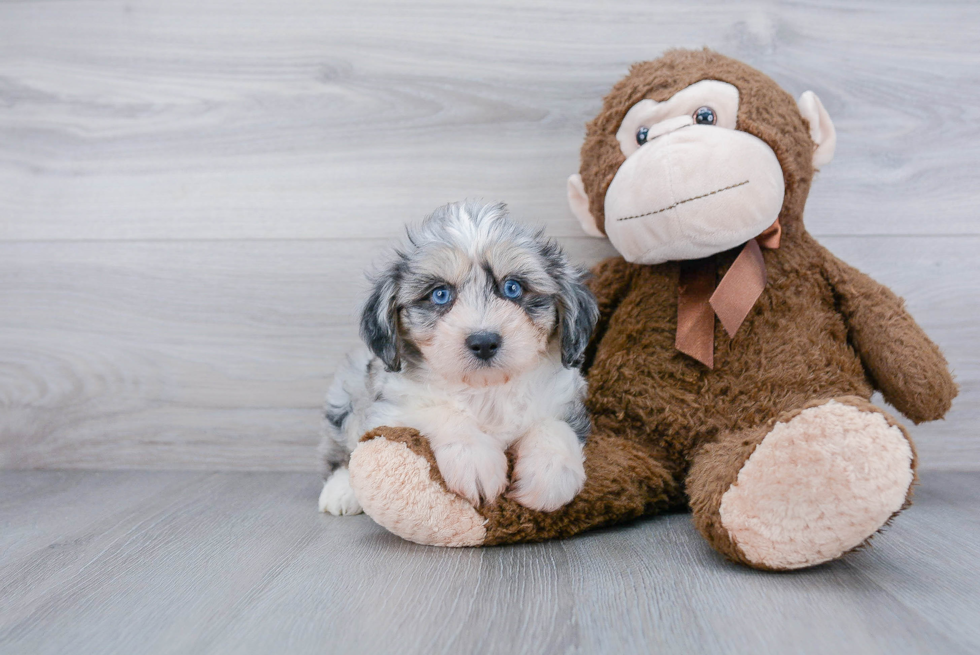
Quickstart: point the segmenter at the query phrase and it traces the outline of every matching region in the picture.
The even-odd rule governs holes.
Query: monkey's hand
[[[848,326],[850,340],[860,356],[871,380],[887,401],[915,423],[940,419],[945,415],[958,391],[945,359],[939,349],[927,336],[905,309],[904,301],[887,288],[826,252],[825,272],[833,288],[842,314]]]

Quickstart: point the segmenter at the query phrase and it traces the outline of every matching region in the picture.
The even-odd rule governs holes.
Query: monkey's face
[[[833,125],[818,98],[808,90],[797,102],[770,79],[746,65],[710,51],[671,51],[658,60],[635,65],[628,76],[614,86],[597,118],[590,123],[583,148],[581,175],[570,176],[568,189],[570,206],[588,234],[607,237],[628,261],[644,264],[703,258],[736,247],[764,233],[779,219],[784,237],[801,229],[802,209],[814,169],[831,160],[836,140]]]
[[[663,103],[644,98],[629,109],[615,137],[626,160],[614,176],[605,196],[605,231],[615,247],[629,261],[646,264],[706,257],[734,247],[760,234],[777,220],[782,203],[785,185],[780,165],[772,148],[759,138],[735,129],[740,94],[734,85],[707,79],[687,87]]]

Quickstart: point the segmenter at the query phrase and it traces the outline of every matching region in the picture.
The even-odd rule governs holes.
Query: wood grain
[[[59,242],[0,244],[0,364],[0,456],[5,467],[257,469],[315,470],[321,398],[342,355],[357,344],[355,313],[367,286],[361,270],[363,262],[383,258],[384,241],[266,241],[236,242]],[[980,466],[980,445],[973,427],[980,423],[980,334],[972,308],[980,305],[980,290],[969,281],[980,279],[980,237],[837,237],[823,240],[832,250],[906,296],[912,313],[947,353],[962,391],[946,421],[914,427],[923,467],[968,469]],[[609,253],[605,241],[583,238],[563,240],[571,256],[590,262]]]
[[[765,4],[756,2],[658,3],[479,3],[368,1],[355,3],[264,0],[160,3],[52,0],[44,3],[0,3],[0,238],[8,240],[93,239],[357,238],[376,233],[387,236],[441,203],[469,196],[505,199],[530,220],[545,222],[556,236],[580,234],[565,206],[565,178],[576,170],[584,123],[594,115],[602,97],[633,61],[653,58],[667,47],[713,47],[763,69],[794,95],[815,89],[838,124],[839,154],[815,187],[808,218],[815,234],[977,234],[975,171],[980,158],[980,56],[976,35],[980,5],[960,2],[876,2]]]
[[[592,262],[611,252],[607,244],[583,238],[565,205],[565,177],[577,168],[584,123],[596,112],[602,96],[632,61],[652,58],[668,46],[710,46],[760,67],[795,95],[812,87],[837,121],[838,158],[818,176],[806,213],[810,230],[846,259],[908,297],[911,310],[946,351],[963,390],[946,422],[915,428],[925,469],[980,468],[980,327],[979,220],[975,172],[980,162],[980,5],[949,0],[924,6],[917,2],[686,3],[426,2],[289,0],[129,2],[48,0],[0,3],[0,467],[257,469],[312,470],[320,401],[332,370],[355,341],[355,313],[365,290],[362,272],[403,228],[439,204],[467,196],[507,200],[518,217],[547,226],[581,261]]]
[[[873,542],[874,547],[817,569],[785,574],[760,573],[724,562],[695,531],[688,515],[669,515],[550,543],[473,550],[428,548],[401,541],[364,517],[328,517],[314,511],[319,482],[314,474],[143,472],[22,472],[0,471],[0,489],[30,488],[41,492],[14,499],[0,498],[1,539],[20,542],[0,559],[0,651],[22,653],[309,653],[869,653],[971,653],[980,648],[975,616],[980,602],[978,473],[937,473],[925,476],[914,506]],[[60,501],[69,498],[72,523],[57,516]]]

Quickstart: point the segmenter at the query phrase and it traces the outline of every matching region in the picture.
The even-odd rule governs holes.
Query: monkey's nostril
[[[485,331],[472,334],[466,338],[465,343],[472,353],[478,358],[486,361],[494,357],[500,346],[502,339],[500,334],[493,332]]]

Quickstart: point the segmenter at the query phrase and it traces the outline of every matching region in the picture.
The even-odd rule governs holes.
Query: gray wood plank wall
[[[516,216],[545,225],[577,258],[591,263],[612,252],[606,243],[583,237],[564,203],[565,178],[577,169],[584,124],[631,61],[653,58],[665,48],[709,46],[758,66],[794,94],[816,90],[838,125],[838,157],[817,178],[807,210],[808,228],[833,251],[905,296],[913,313],[946,352],[963,390],[945,422],[915,428],[923,468],[980,469],[980,217],[980,5],[974,2],[664,3],[341,2],[250,0],[141,2],[51,0],[0,3],[0,467],[257,469],[314,470],[320,401],[335,364],[356,339],[355,314],[365,289],[363,272],[402,228],[442,203],[465,197],[507,200]]]

